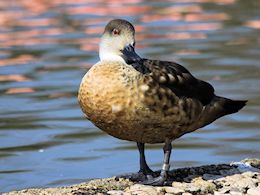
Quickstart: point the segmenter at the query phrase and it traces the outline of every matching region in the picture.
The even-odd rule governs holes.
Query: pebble
[[[221,178],[216,180],[215,182],[219,185],[221,185],[227,187],[232,186],[232,188],[236,188],[238,190],[236,191],[242,192],[246,191],[246,189],[250,188],[254,188],[256,185],[257,181],[258,180],[251,177],[246,177],[245,175],[241,174],[234,174],[236,175],[232,175]]]
[[[226,193],[223,193],[218,191],[214,191],[213,194],[216,195],[226,195]]]
[[[259,195],[260,193],[260,186],[256,187],[248,189],[247,194],[250,195]]]
[[[164,189],[167,193],[174,194],[181,194],[185,192],[184,189],[173,187],[165,187]]]
[[[222,175],[218,175],[208,174],[203,174],[203,179],[206,180],[212,180],[210,181],[214,180],[219,179],[223,177]]]
[[[229,194],[232,195],[243,195],[243,193],[242,192],[234,191],[230,191]]]
[[[132,194],[145,195],[156,195],[158,194],[156,188],[156,187],[146,185],[136,184],[132,186],[130,186],[130,188],[125,192],[128,193]]]
[[[118,190],[111,190],[107,192],[107,194],[114,195],[123,195],[124,193],[124,191]]]

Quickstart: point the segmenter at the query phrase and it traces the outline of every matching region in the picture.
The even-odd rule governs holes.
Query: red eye
[[[115,35],[119,35],[119,33],[120,33],[118,29],[113,29],[112,34]]]

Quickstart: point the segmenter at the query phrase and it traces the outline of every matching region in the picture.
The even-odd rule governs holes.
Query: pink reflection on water
[[[0,34],[0,42],[2,42],[3,43],[5,47],[17,46],[36,45],[51,44],[56,43],[59,41],[56,39],[54,39],[50,37],[43,37],[45,36],[49,36],[58,35],[63,33],[67,31],[57,28],[49,28],[47,29],[32,29],[25,31],[11,32],[7,34]]]
[[[137,40],[158,39],[165,39],[178,40],[195,39],[206,39],[207,37],[205,33],[197,32],[193,33],[183,32],[177,32],[179,33],[163,34],[143,34],[137,35]]]
[[[24,15],[21,11],[15,12],[7,10],[1,10],[0,13],[0,25],[3,27],[0,27],[0,28],[5,27],[9,28],[11,26],[16,23],[19,19],[20,18],[24,16]]]
[[[229,19],[229,16],[227,14],[223,13],[201,13],[199,14],[188,14],[185,16],[185,20],[188,21],[200,21],[217,20],[215,21],[225,20]]]
[[[250,27],[248,28],[260,29],[260,20],[249,20],[251,21],[247,21],[245,24],[245,26]]]
[[[5,91],[7,92],[4,93],[8,94],[12,94],[25,93],[32,93],[36,91],[32,88],[11,88]]]
[[[207,37],[208,36],[204,33],[199,32],[193,33],[184,32],[182,33],[173,33],[166,36],[166,38],[174,40],[179,40],[194,39],[206,39]]]
[[[27,77],[22,75],[16,74],[12,74],[14,75],[0,75],[0,82],[12,81],[23,82],[21,81],[26,81],[31,80]]]
[[[159,13],[161,14],[168,15],[179,13],[179,14],[182,13],[182,14],[185,13],[199,13],[203,11],[203,9],[199,4],[195,4],[191,5],[185,4],[177,5],[179,4],[173,4],[175,5],[165,8],[163,12]]]
[[[238,0],[169,0],[167,1],[178,3],[211,3],[222,4],[226,5],[229,4],[233,4]]]
[[[84,19],[82,22],[82,24],[87,25],[94,25],[103,24],[105,22],[104,19],[105,18],[87,18],[89,19]],[[106,20],[113,19],[111,18],[106,18]]]
[[[177,21],[182,20],[183,16],[178,13],[174,13],[174,14],[169,15],[171,16],[167,15],[151,15],[143,16],[141,19],[142,22],[157,22],[167,20]]]
[[[180,50],[176,52],[175,51],[175,55],[196,55],[200,54],[200,52],[196,50],[186,49],[182,49],[184,50]]]
[[[77,7],[69,7],[65,10],[71,14],[93,14],[103,16],[112,15],[123,16],[128,15],[132,15],[144,13],[149,11],[151,7],[142,5],[136,6],[124,6],[124,3],[120,3],[118,4],[113,6],[112,4],[107,4],[105,7],[104,5],[96,6],[90,5],[92,6],[85,5]]]
[[[35,13],[40,14],[46,12],[50,9],[51,9],[53,2],[55,2],[55,0],[51,3],[51,1],[41,0],[19,0],[19,5],[21,6],[29,12],[31,13]]]
[[[88,27],[85,29],[85,33],[88,34],[100,34],[104,31],[104,27],[100,27],[94,26],[92,27]]]
[[[31,62],[35,59],[33,56],[24,54],[25,55],[21,55],[15,58],[11,58],[3,59],[0,60],[0,66],[16,65],[21,64],[25,64]]]
[[[96,51],[96,52],[98,51],[100,38],[85,38],[83,39],[79,39],[80,47],[81,50],[90,51]]]
[[[53,3],[58,4],[81,4],[79,5],[89,3],[108,4],[115,4],[119,3],[122,4],[122,1],[120,0],[73,0],[73,2],[70,0],[53,0]],[[132,0],[126,3],[129,4],[133,4],[138,3],[143,1],[141,0]]]
[[[195,24],[190,24],[182,25],[174,27],[172,27],[176,30],[187,31],[194,31],[211,30],[215,30],[223,28],[223,25],[220,23],[197,23]]]
[[[56,19],[46,18],[35,18],[33,19],[19,19],[16,24],[17,25],[23,26],[25,27],[29,27],[44,26],[48,26],[58,24],[58,21]]]
[[[93,45],[89,44],[82,44],[80,47],[81,50],[88,51],[98,51],[99,47],[100,46],[96,45],[91,44]]]
[[[64,93],[60,92],[55,92],[51,94],[48,96],[48,98],[53,99],[61,98],[68,97],[74,96],[70,93],[62,92]]]

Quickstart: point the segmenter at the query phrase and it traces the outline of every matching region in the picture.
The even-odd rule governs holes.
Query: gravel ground
[[[159,187],[147,186],[135,183],[125,179],[110,178],[93,180],[89,182],[70,186],[54,188],[39,189],[28,189],[6,193],[3,195],[48,195],[82,195],[97,194],[124,195],[122,194],[131,195],[169,195],[173,194],[180,195],[205,195],[209,194],[220,195],[225,194],[238,195],[242,195],[246,194],[251,195],[260,195],[260,159],[245,159],[245,160],[228,164],[208,165],[197,167],[175,169],[169,173],[169,179],[166,186]]]

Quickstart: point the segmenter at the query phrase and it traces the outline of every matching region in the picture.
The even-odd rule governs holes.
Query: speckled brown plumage
[[[104,131],[113,136],[121,139],[145,143],[159,143],[164,142],[166,138],[173,140],[188,132],[192,131],[209,123],[225,113],[221,105],[223,101],[217,101],[219,98],[214,95],[212,86],[196,79],[182,66],[168,62],[150,61],[145,59],[144,64],[149,67],[150,73],[144,74],[136,70],[130,65],[118,62],[100,62],[92,67],[82,80],[79,92],[79,100],[82,110],[94,124]],[[210,101],[214,102],[205,105]]]
[[[140,179],[144,184],[161,185],[165,182],[170,165],[169,162],[171,151],[171,141],[187,133],[191,132],[212,122],[222,116],[236,112],[245,106],[246,101],[236,101],[214,95],[214,88],[207,82],[197,79],[184,67],[174,62],[145,59],[140,58],[135,52],[134,27],[128,21],[118,19],[110,21],[106,27],[101,39],[99,55],[101,60],[91,68],[86,74],[82,80],[79,91],[78,97],[81,108],[87,118],[102,130],[117,138],[136,142],[140,153],[140,170],[136,176],[143,179],[143,175],[154,175],[146,163],[144,152],[144,143],[165,143],[164,150],[164,161],[160,176],[156,178],[147,177],[146,180]]]

